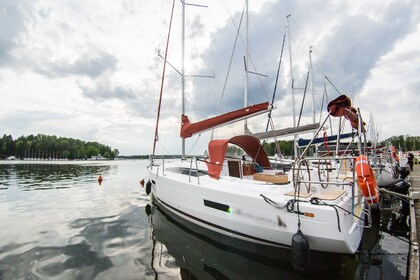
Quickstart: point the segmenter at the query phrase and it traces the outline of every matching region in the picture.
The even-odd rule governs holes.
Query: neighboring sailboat
[[[244,241],[275,247],[294,247],[303,245],[297,238],[306,242],[310,250],[351,254],[355,253],[359,246],[365,224],[364,204],[359,200],[357,185],[361,185],[366,201],[376,204],[378,196],[375,183],[370,176],[364,158],[348,156],[329,158],[305,158],[308,148],[295,160],[291,172],[285,174],[273,168],[258,138],[250,135],[239,135],[228,139],[210,140],[208,147],[208,157],[198,158],[193,157],[176,160],[159,159],[153,154],[148,169],[146,191],[163,210],[216,233],[240,239]],[[266,112],[271,109],[269,103],[262,103],[196,123],[191,123],[183,111],[180,136],[184,139],[196,133]],[[360,141],[364,129],[358,113],[351,105],[350,100],[344,95],[329,103],[328,109],[329,113],[314,135],[314,139],[330,116],[343,116],[351,121],[353,128],[358,131]],[[234,145],[242,149],[246,156],[237,158],[227,157],[226,152],[228,145]]]

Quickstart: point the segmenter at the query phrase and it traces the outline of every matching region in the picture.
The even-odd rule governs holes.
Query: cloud
[[[112,86],[109,81],[105,80],[101,80],[97,82],[94,88],[90,88],[80,85],[83,95],[88,98],[98,101],[103,101],[111,99],[127,100],[131,100],[136,99],[136,95],[132,89],[128,88],[124,88],[120,86]]]
[[[62,136],[88,138],[83,140],[103,141],[125,154],[150,153],[156,117],[163,62],[156,54],[156,49],[165,48],[170,7],[165,1],[115,1],[106,6],[100,1],[33,1],[3,0],[0,4],[0,87],[2,101],[0,105],[0,123],[2,131],[19,135],[27,133],[50,133]],[[314,46],[312,54],[316,113],[319,120],[321,110],[325,116],[326,99],[321,109],[325,82],[329,100],[340,94],[324,78],[325,74],[341,93],[352,93],[355,106],[359,106],[366,117],[372,112],[385,137],[397,134],[419,134],[418,126],[413,125],[413,116],[419,113],[420,69],[419,53],[420,35],[420,4],[415,0],[396,1],[392,0],[352,1],[250,1],[249,36],[250,41],[248,70],[265,75],[249,74],[249,105],[271,100],[274,87],[287,15],[292,14],[289,19],[296,105],[295,111],[299,112],[309,64],[309,47]],[[239,25],[244,2],[232,1],[223,5],[214,1],[218,9],[187,9],[187,21],[185,104],[186,113],[193,122],[214,116],[218,112],[219,99],[223,96],[219,114],[240,108],[244,105],[244,91],[245,21],[242,26],[233,52],[237,32],[231,21]],[[181,76],[167,64],[160,120],[160,150],[165,153],[179,153],[179,130],[181,109]],[[292,104],[288,46],[286,41],[278,82],[273,114],[276,128],[292,127]],[[177,3],[167,59],[177,70],[181,70],[180,3]],[[312,99],[309,80],[306,98],[302,113],[302,124],[312,122]],[[266,115],[248,121],[253,131],[265,130],[266,119]],[[216,132],[222,138],[242,131],[241,123]],[[195,151],[206,149],[205,135],[198,142]],[[211,75],[215,78],[197,78],[190,75]],[[147,144],[140,145],[135,141],[147,138]],[[187,140],[187,149],[196,142]]]
[[[70,63],[67,61],[60,60],[58,61],[50,67],[50,73],[57,77],[60,77],[64,75],[85,75],[90,77],[95,78],[107,71],[111,71],[115,70],[117,62],[116,58],[112,55],[103,51],[100,51],[96,54],[85,54],[78,58],[74,63]]]
[[[389,52],[398,41],[412,31],[411,16],[412,11],[410,4],[398,3],[394,3],[389,5],[382,15],[382,20],[373,20],[363,15],[349,16],[338,26],[334,30],[326,40],[320,51],[319,59],[327,71],[336,78],[335,79],[339,78],[340,84],[347,88],[354,86],[360,89],[369,77],[368,73],[375,65],[380,57]]]
[[[347,93],[354,87],[356,95],[370,79],[371,70],[375,68],[381,57],[393,50],[397,43],[413,32],[417,18],[418,5],[413,1],[389,1],[383,5],[375,3],[361,7],[346,7],[347,4],[323,5],[284,1],[265,4],[258,14],[250,13],[251,62],[249,70],[268,75],[267,78],[250,74],[249,90],[250,94],[249,99],[251,104],[270,100],[274,89],[275,78],[284,30],[277,27],[286,24],[286,15],[291,13],[292,49],[294,65],[295,87],[300,89],[295,90],[296,98],[296,111],[299,113],[306,76],[309,66],[308,52],[311,45],[315,44],[313,55],[317,112],[320,108],[323,90],[325,74],[342,93]],[[195,93],[191,95],[190,113],[196,114],[197,118],[202,119],[215,114],[225,77],[236,33],[226,24],[217,30],[208,48],[202,55],[204,66],[203,71],[210,65],[214,65],[217,77],[213,80],[193,80]],[[243,58],[245,54],[243,41],[245,37],[242,26],[234,57],[235,64],[230,68],[229,79],[226,88],[221,113],[243,106],[244,70]],[[289,94],[290,85],[287,43],[284,52],[276,99],[280,112],[274,115],[292,114]],[[312,114],[312,99],[309,86],[303,113],[308,117]],[[331,99],[339,94],[328,84]],[[239,24],[240,14],[234,14],[235,21]],[[284,15],[282,23],[277,19]],[[204,99],[194,95],[209,97]],[[285,97],[289,102],[281,102]],[[217,87],[211,85],[217,83]]]
[[[21,8],[22,6],[22,1],[14,0],[2,0],[0,4],[0,67],[4,67],[13,63],[13,57],[10,52],[17,46],[16,38],[19,34],[24,28],[23,20],[23,16]]]
[[[46,112],[39,110],[25,110],[19,109],[14,112],[14,114],[3,117],[4,130],[26,130],[35,124],[48,120],[62,120],[66,118],[63,114],[57,113],[53,114],[52,112]]]

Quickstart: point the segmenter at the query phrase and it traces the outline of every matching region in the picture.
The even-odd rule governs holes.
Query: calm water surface
[[[280,250],[276,256],[269,257],[256,254],[254,248],[232,247],[215,242],[205,234],[197,234],[194,227],[168,216],[150,202],[139,182],[145,175],[148,161],[128,161],[81,162],[18,162],[4,161],[0,163],[0,279],[405,279],[408,247],[404,231],[397,237],[384,232],[389,228],[389,215],[384,217],[381,226],[383,230],[378,235],[373,232],[365,238],[363,249],[358,255],[350,256],[331,254],[311,254],[311,269],[304,274],[293,271],[288,250]],[[100,174],[105,179],[100,186],[96,180]]]

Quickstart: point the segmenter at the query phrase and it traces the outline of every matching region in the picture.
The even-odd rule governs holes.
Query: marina
[[[0,237],[0,279],[178,279],[182,280],[309,279],[420,280],[420,137],[415,118],[419,111],[420,72],[418,50],[420,31],[420,1],[321,1],[310,2],[277,0],[203,1],[166,0],[148,1],[123,0],[106,4],[98,0],[58,3],[52,0],[19,1],[7,0],[1,4],[0,24],[8,31],[0,39],[0,92],[4,93],[0,107]]]
[[[400,232],[400,236],[388,232],[388,226],[391,215],[384,213],[382,218],[383,226],[377,223],[375,228],[365,231],[361,247],[356,255],[311,252],[312,263],[308,271],[304,273],[294,271],[290,257],[290,249],[280,249],[273,252],[264,247],[245,245],[230,238],[217,241],[212,233],[168,215],[151,202],[144,189],[140,187],[139,180],[148,165],[148,160],[123,160],[119,161],[66,162],[0,161],[0,208],[2,212],[0,222],[9,226],[0,230],[0,279],[42,278],[95,279],[166,279],[170,277],[174,279],[278,279],[279,275],[290,278],[309,279],[407,279],[409,244],[404,236],[408,237],[408,232]],[[103,178],[102,185],[97,184],[99,173]]]

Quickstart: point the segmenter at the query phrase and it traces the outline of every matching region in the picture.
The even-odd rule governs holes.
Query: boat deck
[[[407,279],[411,279],[415,280],[419,279],[419,242],[420,222],[420,199],[416,199],[418,200],[414,200],[414,204],[410,209],[411,225],[410,240],[411,244],[410,247],[409,262],[408,275]],[[412,192],[420,192],[420,165],[414,165],[414,170],[410,172]]]

